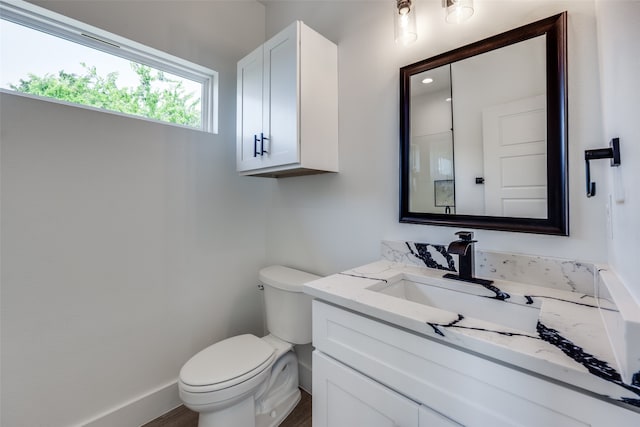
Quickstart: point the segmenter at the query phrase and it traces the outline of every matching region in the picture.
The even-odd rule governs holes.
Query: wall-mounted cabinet
[[[338,113],[337,46],[300,21],[296,21],[238,62],[237,69],[237,170],[242,175],[277,177],[304,175],[338,171]]]

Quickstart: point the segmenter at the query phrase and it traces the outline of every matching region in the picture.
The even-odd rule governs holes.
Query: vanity
[[[616,305],[608,298],[597,298],[593,288],[594,277],[599,277],[597,266],[575,261],[476,251],[478,276],[493,279],[493,284],[485,286],[443,278],[448,271],[456,271],[456,262],[442,245],[408,242],[382,242],[382,260],[305,284],[305,292],[313,296],[313,423],[316,427],[365,425],[370,426],[617,426],[640,426],[640,375],[623,371],[616,361],[620,359],[601,312],[617,313]]]
[[[315,427],[385,426],[470,427],[526,426],[531,427],[640,427],[640,309],[607,267],[572,260],[474,250],[472,232],[456,232],[462,239],[446,247],[438,243],[382,242],[382,260],[304,284],[305,292],[313,297],[313,423]],[[567,16],[565,12],[400,68],[400,168],[399,222],[565,236],[569,235],[567,92]]]

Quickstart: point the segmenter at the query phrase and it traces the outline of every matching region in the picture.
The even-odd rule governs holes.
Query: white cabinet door
[[[258,148],[260,135],[262,131],[263,103],[263,49],[262,45],[237,63],[237,69],[237,170],[241,171],[254,169],[262,167],[262,157],[255,152]]]
[[[313,406],[312,410],[314,427],[354,427],[358,426],[377,427],[417,427],[419,422],[419,405],[387,388],[326,356],[314,350],[313,357]],[[445,424],[425,424],[425,426],[448,426]]]
[[[299,78],[299,32],[300,22],[286,28],[264,44],[264,88],[263,97],[264,101],[262,126],[264,137],[269,139],[264,142],[263,167],[276,166],[299,162]]]

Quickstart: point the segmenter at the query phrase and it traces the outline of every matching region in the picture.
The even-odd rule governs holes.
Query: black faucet
[[[473,232],[467,231],[460,231],[455,233],[460,239],[450,243],[447,250],[448,253],[458,255],[459,259],[458,266],[459,274],[446,273],[443,277],[458,280],[485,285],[493,283],[491,280],[480,279],[474,277],[474,254],[475,252],[473,244],[478,241],[473,240]]]

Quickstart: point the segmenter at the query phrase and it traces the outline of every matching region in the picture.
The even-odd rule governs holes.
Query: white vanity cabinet
[[[237,63],[237,169],[240,174],[273,177],[293,176],[338,171],[338,115],[337,46],[301,22],[296,21]]]
[[[624,427],[638,426],[639,414],[625,408],[472,354],[390,325],[314,299],[313,306],[313,341],[315,348],[313,374],[313,427],[388,426],[450,427],[455,426],[481,427],[520,426],[540,427],[609,426]]]

